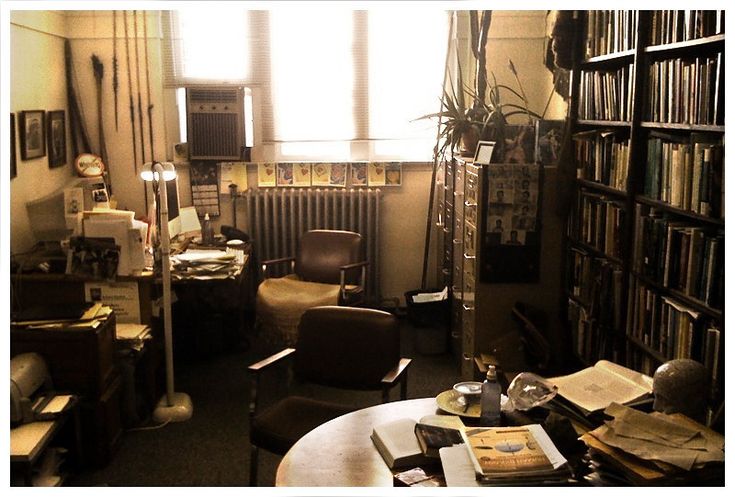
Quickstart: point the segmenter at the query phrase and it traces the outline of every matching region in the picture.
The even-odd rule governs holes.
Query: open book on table
[[[611,403],[616,402],[620,404],[631,404],[651,396],[652,392],[652,378],[612,362],[604,360],[600,360],[593,366],[569,375],[550,379],[558,388],[558,394],[578,408],[585,415],[607,408]]]

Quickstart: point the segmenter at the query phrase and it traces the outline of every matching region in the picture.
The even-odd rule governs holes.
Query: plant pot
[[[462,133],[460,141],[460,154],[465,157],[474,156],[480,136],[479,132],[476,128],[472,127]]]

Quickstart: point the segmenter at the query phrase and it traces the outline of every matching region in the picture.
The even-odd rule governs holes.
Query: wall
[[[66,109],[67,103],[66,85],[64,79],[64,37],[66,33],[66,17],[56,12],[33,11],[12,11],[10,18],[10,57],[13,68],[9,75],[10,91],[10,112],[16,113],[16,135],[17,175],[10,183],[10,223],[11,229],[10,244],[12,253],[28,250],[35,242],[31,232],[25,206],[26,201],[44,196],[55,191],[71,179],[71,154],[68,150],[67,166],[49,169],[47,156],[26,161],[21,161],[19,112],[26,110],[55,110]]]
[[[38,24],[48,23],[47,19],[54,19],[59,26],[55,35],[44,34],[14,25],[11,35],[13,61],[28,60],[28,54],[43,51],[32,60],[44,60],[42,78],[38,78],[39,68],[14,62],[11,80],[12,111],[27,108],[65,108],[66,89],[63,77],[63,36],[70,37],[80,98],[94,151],[98,147],[96,89],[90,59],[94,52],[104,63],[103,96],[103,115],[112,186],[119,207],[134,210],[139,216],[145,213],[144,186],[135,173],[127,82],[127,70],[121,18],[118,29],[118,72],[120,80],[118,92],[118,130],[115,129],[114,102],[111,88],[113,23],[111,11],[40,12],[23,14]],[[400,188],[384,189],[381,274],[383,297],[398,297],[403,305],[403,292],[420,287],[431,175],[430,167],[411,165],[404,169],[404,181]],[[511,56],[522,77],[533,108],[543,109],[552,77],[542,66],[544,24],[544,11],[495,12],[489,50],[490,67],[497,66],[496,74],[501,81],[509,82],[504,57]],[[60,187],[69,176],[71,166],[48,171],[45,159],[19,164],[19,176],[10,183],[13,207],[12,252],[27,250],[33,242],[25,216],[24,201],[39,197]],[[148,37],[156,160],[171,159],[172,136],[176,136],[175,100],[161,86],[160,34],[157,11],[150,11],[148,15]],[[142,103],[146,146],[146,160],[150,160],[143,46],[142,17],[139,17],[138,35],[139,41]],[[188,168],[179,167],[182,205],[190,205]],[[215,221],[215,230],[221,224],[232,224],[230,199],[221,196],[222,217]],[[139,131],[137,131],[137,165],[142,164]],[[137,116],[137,89],[134,84],[133,91],[135,112]],[[46,47],[43,40],[54,39],[53,47]],[[19,22],[21,14],[14,13],[13,22]],[[134,58],[134,45],[131,41],[129,49]],[[25,84],[31,78],[42,83]],[[128,27],[132,33],[132,17]],[[249,178],[254,185],[254,174]]]

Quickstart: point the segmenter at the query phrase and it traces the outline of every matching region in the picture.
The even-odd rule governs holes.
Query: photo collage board
[[[257,186],[262,188],[283,187],[328,187],[345,188],[350,187],[401,186],[402,178],[402,164],[398,162],[271,162],[267,163],[257,163]]]
[[[544,166],[555,165],[558,158],[564,121],[539,121],[532,125],[513,125],[506,128],[504,147],[493,146],[491,161],[483,165],[485,173],[485,199],[486,213],[483,226],[481,280],[488,283],[528,283],[538,281],[540,261],[541,239],[541,221],[540,216]]]

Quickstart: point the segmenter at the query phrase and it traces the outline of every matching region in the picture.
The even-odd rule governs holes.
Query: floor
[[[251,337],[250,344],[217,351],[209,351],[202,357],[185,361],[177,361],[175,390],[188,393],[193,401],[194,413],[190,421],[147,430],[131,430],[125,433],[122,444],[111,462],[102,469],[85,471],[70,478],[67,484],[75,486],[246,486],[249,482],[249,467],[248,410],[249,386],[248,365],[269,355],[272,349],[256,337]],[[413,359],[409,379],[408,398],[432,397],[451,387],[459,378],[457,364],[450,354],[424,354],[437,344],[425,341],[428,331],[412,326],[402,318],[402,355]],[[263,486],[273,485],[276,469],[281,458],[261,450],[258,485]],[[276,370],[263,383],[266,404],[269,396],[276,397],[285,377],[285,372]],[[360,394],[372,396],[353,399],[366,405],[379,401],[379,392]],[[399,398],[397,390],[391,399]]]

